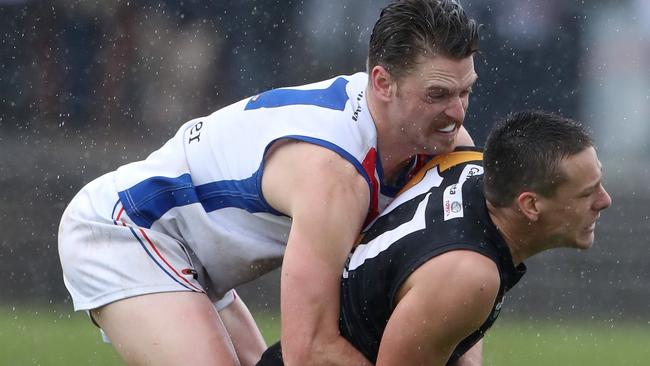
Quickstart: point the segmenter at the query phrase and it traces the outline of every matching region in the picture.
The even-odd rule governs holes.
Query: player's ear
[[[380,65],[376,65],[370,72],[370,82],[376,96],[380,99],[384,101],[389,101],[394,91],[394,81],[392,75],[384,67]]]
[[[523,192],[517,197],[516,202],[520,212],[530,221],[534,222],[538,220],[540,212],[540,207],[538,197],[536,193],[532,192]]]

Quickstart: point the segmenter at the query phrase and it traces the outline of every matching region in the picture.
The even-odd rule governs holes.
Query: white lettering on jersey
[[[483,167],[478,165],[468,164],[463,170],[459,178],[459,181],[446,187],[443,194],[443,203],[444,221],[447,221],[451,219],[464,217],[462,190],[462,186],[467,179],[473,176],[483,174]]]
[[[425,212],[429,198],[432,195],[429,192],[419,204],[411,220],[402,224],[394,229],[383,233],[368,243],[359,245],[355,250],[350,259],[347,270],[344,270],[343,277],[347,279],[348,272],[357,268],[363,264],[367,259],[375,257],[403,237],[416,231],[426,228],[425,217]]]
[[[482,175],[484,171],[482,166],[473,164],[467,164],[463,170],[461,174],[459,179],[458,184],[462,184],[469,178],[478,175]]]

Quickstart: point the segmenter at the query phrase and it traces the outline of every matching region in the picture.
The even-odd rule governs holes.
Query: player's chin
[[[593,229],[592,231],[587,231],[582,233],[578,239],[575,244],[575,248],[585,250],[589,249],[593,246],[594,238],[595,238]]]
[[[425,148],[428,152],[426,153],[437,155],[445,154],[449,153],[453,151],[455,147],[455,138],[453,137],[450,138],[448,137],[443,138],[442,136],[436,136],[436,139],[427,143]]]

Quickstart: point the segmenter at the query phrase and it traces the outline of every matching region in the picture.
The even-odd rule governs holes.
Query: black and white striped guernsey
[[[349,258],[342,280],[340,329],[343,335],[370,360],[375,363],[382,334],[394,307],[394,298],[400,286],[413,271],[432,258],[446,252],[456,250],[471,250],[486,256],[497,264],[501,282],[497,298],[490,314],[481,327],[460,343],[453,352],[449,361],[450,365],[482,338],[485,331],[491,326],[498,316],[505,293],[516,284],[527,270],[523,263],[515,267],[508,248],[489,217],[483,193],[483,179],[482,154],[476,149],[467,149],[444,156],[435,157],[405,192],[401,194],[369,228],[364,234],[359,244]]]

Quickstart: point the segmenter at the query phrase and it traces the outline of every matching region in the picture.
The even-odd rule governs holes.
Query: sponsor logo
[[[474,176],[483,174],[483,166],[472,164],[467,164],[464,168],[457,183],[449,185],[445,190],[443,194],[443,198],[444,220],[446,221],[451,219],[463,217],[464,216],[463,207],[462,186],[467,179]]]
[[[464,167],[463,171],[460,176],[458,183],[458,184],[462,184],[463,183],[469,178],[474,176],[483,174],[483,167],[479,165],[471,164],[469,164]]]
[[[443,199],[444,221],[446,221],[455,218],[463,217],[464,213],[463,210],[462,189],[462,185],[458,184],[453,184],[445,188],[443,195]]]
[[[358,119],[359,115],[362,110],[361,105],[360,103],[363,97],[364,93],[362,90],[357,96],[356,98],[357,106],[354,111],[352,116],[352,120],[356,122]]]
[[[478,167],[471,167],[469,171],[468,172],[468,177],[472,177],[473,176],[481,173]]]
[[[449,194],[452,195],[456,195],[457,188],[457,184],[454,184],[448,187],[449,189]]]

